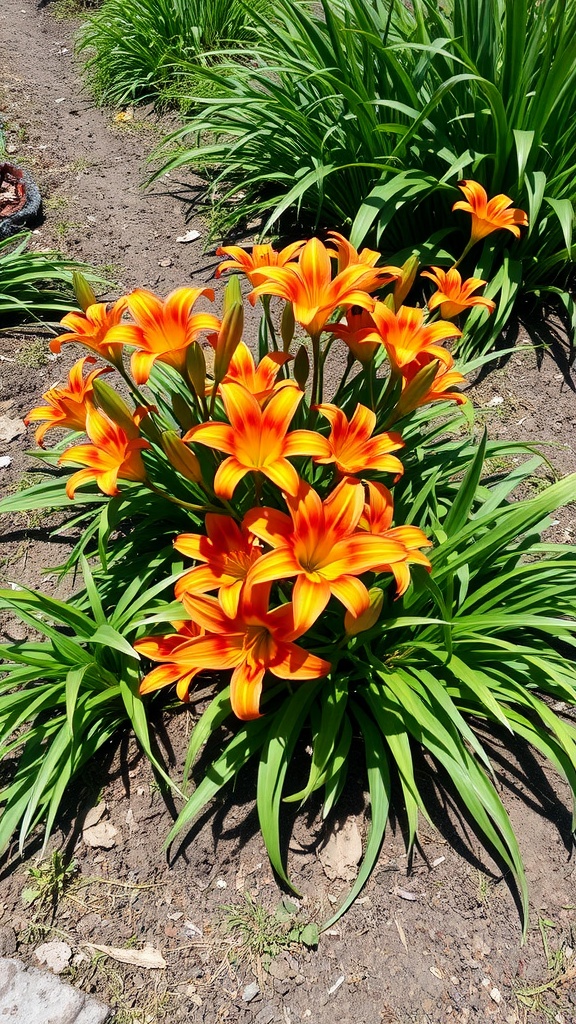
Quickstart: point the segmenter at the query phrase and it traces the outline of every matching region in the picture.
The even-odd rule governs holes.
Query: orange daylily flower
[[[356,577],[384,563],[391,564],[405,560],[408,554],[406,548],[397,541],[370,535],[357,529],[364,507],[364,491],[361,483],[347,476],[323,502],[312,487],[302,481],[297,496],[286,498],[290,516],[271,508],[254,508],[247,513],[244,520],[247,527],[259,538],[272,546],[273,550],[262,555],[250,568],[247,579],[247,589],[269,582],[296,577],[292,599],[295,629],[301,634],[311,627],[334,595],[355,618],[367,609],[370,602],[367,587]]]
[[[393,511],[393,500],[390,491],[382,484],[375,482],[366,482],[368,499],[359,522],[359,528],[365,530],[373,536],[377,536],[400,543],[407,550],[407,556],[403,562],[383,563],[374,568],[374,572],[390,572],[395,576],[398,598],[405,593],[410,583],[409,563],[423,565],[426,569],[431,570],[431,562],[419,549],[423,547],[430,547],[431,543],[422,530],[416,527],[408,525],[392,527]]]
[[[122,297],[113,304],[101,303],[95,303],[87,308],[85,313],[73,311],[65,315],[60,322],[62,326],[68,328],[69,332],[52,339],[49,344],[50,350],[54,353],[59,354],[63,343],[76,342],[94,351],[98,355],[116,366],[121,358],[121,353],[114,347],[108,344],[107,335],[112,328],[120,324],[123,315],[127,307],[126,299]]]
[[[168,663],[165,667],[160,667],[151,671],[142,681],[140,685],[140,694],[146,694],[171,683],[176,682],[176,690],[178,698],[185,702],[189,702],[189,688],[195,676],[201,671],[201,667],[194,667],[186,673],[178,675],[175,679],[170,671],[170,663],[174,663],[178,651],[188,645],[191,640],[204,635],[204,629],[194,621],[184,621],[172,624],[178,632],[163,636],[144,638],[135,642],[133,646],[140,653],[151,660]]]
[[[429,278],[437,285],[438,291],[433,294],[428,301],[428,309],[431,311],[440,306],[440,316],[447,320],[454,318],[468,308],[476,306],[483,306],[491,313],[495,311],[496,305],[491,299],[471,294],[488,283],[482,279],[470,278],[463,282],[460,274],[457,269],[453,268],[446,272],[441,268],[431,266],[431,270],[422,272],[421,276]]]
[[[369,310],[353,307],[345,313],[345,321],[330,325],[330,332],[345,342],[354,358],[363,364],[369,363],[373,358],[380,345],[381,341],[365,341],[367,337],[373,334],[376,329],[374,321]]]
[[[319,336],[333,312],[340,306],[356,305],[370,310],[374,303],[369,294],[400,274],[399,268],[390,267],[375,268],[363,263],[352,264],[332,278],[331,253],[317,237],[307,241],[299,256],[298,262],[282,267],[263,268],[254,272],[255,287],[248,297],[252,304],[262,295],[276,295],[293,304],[295,318],[311,336]]]
[[[269,398],[274,389],[277,375],[281,366],[285,364],[291,357],[286,353],[272,352],[262,358],[256,367],[252,354],[244,342],[240,342],[237,347],[229,364],[223,383],[237,382],[241,384],[258,400],[261,405]]]
[[[219,264],[215,274],[216,278],[220,277],[224,270],[238,270],[244,272],[252,284],[254,285],[253,272],[264,267],[282,267],[296,258],[305,244],[304,239],[291,244],[279,251],[275,250],[272,245],[268,244],[253,245],[251,253],[239,246],[219,247],[216,251],[216,256],[225,255],[231,258]]]
[[[443,362],[451,358],[448,352],[439,346],[438,342],[461,336],[461,331],[449,322],[440,320],[427,325],[424,324],[424,311],[418,308],[402,306],[397,312],[393,312],[386,303],[376,302],[372,315],[376,329],[368,335],[367,340],[380,340],[385,347],[391,364],[396,371],[400,370],[415,359],[422,353],[427,353]]]
[[[330,255],[337,258],[337,264],[339,273],[352,265],[356,265],[360,264],[369,267],[374,267],[382,255],[379,252],[365,248],[358,252],[352,244],[343,235],[336,231],[328,231],[329,238],[333,241],[337,251],[334,253],[329,250]]]
[[[528,226],[528,219],[526,213],[522,210],[511,207],[513,200],[501,193],[489,200],[485,189],[475,181],[469,180],[463,180],[457,184],[466,198],[455,203],[451,209],[467,212],[472,215],[472,226],[469,247],[496,230],[503,229],[509,230],[516,238],[520,238],[520,226]]]
[[[321,404],[316,407],[328,420],[331,426],[330,435],[326,440],[326,454],[314,457],[314,461],[320,464],[334,463],[340,474],[349,475],[363,474],[368,471],[391,472],[399,475],[403,474],[403,466],[399,459],[389,453],[405,446],[399,433],[382,433],[372,436],[376,425],[376,416],[374,412],[359,403],[350,421],[341,409],[331,404]]]
[[[134,324],[121,324],[111,329],[107,337],[108,344],[134,346],[137,350],[131,355],[131,366],[133,377],[137,384],[146,384],[155,360],[168,364],[182,373],[185,369],[187,350],[197,339],[202,332],[219,331],[221,322],[212,314],[190,312],[201,295],[213,300],[215,295],[211,288],[191,288],[183,287],[171,292],[164,301],[146,289],[136,289],[126,297],[127,308],[134,320]]]
[[[81,484],[94,480],[102,492],[113,497],[120,493],[117,484],[118,479],[133,481],[145,481],[147,476],[140,451],[151,447],[150,442],[139,436],[136,422],[133,430],[124,429],[94,409],[90,409],[86,419],[86,432],[91,443],[78,445],[65,450],[58,460],[58,464],[75,463],[88,467],[73,474],[66,484],[66,493],[70,499],[74,499],[75,491]]]
[[[93,408],[93,382],[95,378],[109,371],[110,367],[93,370],[84,378],[83,373],[85,364],[92,364],[96,362],[95,357],[88,356],[78,360],[70,370],[67,383],[63,386],[51,388],[41,396],[49,404],[32,409],[24,419],[26,426],[34,421],[45,420],[35,431],[35,439],[38,446],[43,447],[43,440],[47,431],[56,427],[64,427],[85,432],[88,408]]]
[[[256,538],[243,526],[239,526],[230,516],[208,513],[205,518],[206,535],[194,534],[180,534],[173,543],[177,550],[188,557],[206,564],[197,566],[184,574],[176,583],[175,594],[177,600],[181,600],[184,594],[200,594],[219,589],[218,599],[225,614],[232,618],[236,616],[243,587],[249,568],[262,553],[262,549]]]
[[[297,494],[299,478],[294,466],[287,461],[289,457],[321,455],[324,450],[321,436],[311,431],[297,430],[287,433],[290,423],[304,394],[295,387],[283,387],[275,391],[263,410],[254,395],[239,383],[232,382],[219,387],[229,423],[211,422],[195,426],[184,436],[184,440],[203,444],[229,455],[219,467],[214,478],[214,491],[220,498],[230,499],[239,481],[249,472],[260,472],[288,494]]]
[[[206,631],[204,636],[190,639],[186,644],[176,646],[169,662],[152,671],[141,683],[141,693],[172,683],[183,686],[200,670],[220,671],[232,669],[230,698],[233,711],[240,720],[259,718],[259,705],[265,673],[269,671],[279,679],[302,680],[320,678],[330,672],[330,663],[306,651],[286,638],[295,636],[292,606],[287,604],[268,611],[269,587],[253,589],[250,602],[244,601],[236,617],[227,617],[216,598],[183,596],[183,603],[198,625]],[[149,646],[148,657],[157,658]],[[143,640],[134,645],[141,651]],[[153,637],[147,643],[155,643]]]

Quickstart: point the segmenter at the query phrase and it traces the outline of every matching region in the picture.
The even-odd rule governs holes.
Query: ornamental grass
[[[214,311],[211,289],[179,288],[163,300],[141,288],[109,305],[98,304],[84,279],[76,279],[83,312],[66,315],[53,348],[75,344],[90,351],[74,365],[66,383],[49,391],[27,420],[36,424],[43,480],[0,503],[0,512],[56,508],[76,538],[62,572],[80,569],[84,584],[68,602],[23,587],[0,592],[0,604],[34,629],[34,638],[0,647],[0,743],[6,764],[0,842],[5,851],[16,834],[21,850],[37,825],[49,836],[68,785],[82,767],[126,722],[180,809],[166,844],[187,832],[199,813],[252,759],[258,763],[257,808],[264,842],[279,881],[294,889],[279,828],[285,803],[301,806],[319,792],[323,820],[333,815],[346,784],[349,763],[362,753],[370,799],[370,826],[359,876],[325,927],[347,909],[371,876],[394,804],[405,820],[407,848],[414,847],[420,816],[430,817],[425,775],[452,794],[518,893],[527,927],[528,895],[521,855],[489,756],[493,734],[532,744],[576,790],[576,732],[568,713],[575,704],[576,557],[571,547],[541,538],[553,511],[575,499],[575,475],[517,501],[513,496],[542,460],[525,444],[491,441],[473,430],[473,408],[462,387],[471,368],[456,364],[450,348],[462,329],[452,319],[480,301],[488,318],[492,304],[477,294],[485,282],[461,280],[457,268],[427,273],[435,286],[425,309],[406,305],[417,265],[394,266],[332,231],[326,241],[310,237],[279,253],[271,247],[224,247],[219,271],[229,274],[221,310]],[[170,778],[154,744],[155,709],[174,714],[181,701],[193,706],[210,697],[191,734],[182,778]],[[496,213],[473,208],[470,245],[480,230],[524,230],[525,215],[499,199]],[[241,276],[262,313],[259,339],[245,339]],[[328,359],[340,366],[340,380],[326,390]],[[218,737],[198,769],[197,757],[212,735]],[[508,472],[490,470],[493,458],[509,462]],[[47,447],[56,427],[67,434]],[[334,359],[339,344],[348,355]]]

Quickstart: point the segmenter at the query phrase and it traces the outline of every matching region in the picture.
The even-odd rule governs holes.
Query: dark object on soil
[[[28,171],[4,162],[0,167],[0,239],[5,238],[19,231],[24,225],[34,221],[39,216],[41,207],[41,199],[39,190]]]

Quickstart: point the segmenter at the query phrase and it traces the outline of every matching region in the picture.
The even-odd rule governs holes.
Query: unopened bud
[[[293,376],[300,388],[304,391],[309,376],[310,368],[310,363],[308,353],[305,346],[301,345],[294,360],[293,369]]]
[[[206,360],[202,346],[198,342],[194,342],[188,346],[186,358],[186,369],[189,380],[193,387],[197,396],[204,395],[206,384]]]
[[[414,283],[419,264],[418,256],[412,254],[401,267],[402,273],[401,277],[396,280],[393,290],[394,308],[397,313],[408,295]]]
[[[79,271],[74,271],[72,277],[72,284],[76,299],[79,305],[84,312],[92,305],[97,304],[97,298],[91,286],[85,276]]]
[[[376,623],[380,615],[382,608],[384,595],[382,590],[378,587],[372,587],[369,592],[370,603],[367,609],[355,618],[349,611],[346,612],[344,622],[345,632],[348,637],[353,637],[360,633],[371,629]]]
[[[224,301],[224,314],[220,330],[218,334],[215,349],[214,372],[215,383],[219,384],[225,376],[234,353],[242,337],[244,322],[244,313],[243,302],[238,277],[236,276],[230,279],[226,289]]]
[[[116,391],[109,385],[99,378],[93,380],[93,388],[98,408],[106,414],[111,420],[119,425],[130,436],[134,435],[135,429],[133,415],[128,406]]]
[[[440,362],[436,359],[422,368],[403,389],[393,413],[393,421],[398,419],[417,408],[428,393],[437,375]]]
[[[165,431],[162,435],[162,446],[172,466],[183,476],[193,482],[198,483],[202,480],[200,464],[197,457],[179,436],[176,431]]]
[[[196,421],[188,404],[184,398],[179,393],[173,393],[171,402],[174,415],[183,431],[187,431],[195,425]]]

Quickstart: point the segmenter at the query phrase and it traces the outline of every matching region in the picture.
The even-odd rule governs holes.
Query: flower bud
[[[238,277],[232,277],[226,288],[224,303],[224,313],[220,330],[217,337],[215,349],[214,372],[214,377],[216,384],[220,383],[226,374],[232,357],[242,337],[244,322],[244,313],[243,302]]]
[[[347,610],[344,621],[345,631],[347,637],[352,637],[373,627],[379,618],[382,608],[384,595],[382,589],[378,587],[374,587],[369,590],[370,603],[367,609],[356,618]]]
[[[183,431],[188,431],[197,423],[188,404],[184,398],[179,393],[173,393],[171,402],[174,415]]]
[[[206,360],[202,346],[197,342],[193,342],[188,348],[186,356],[186,369],[189,380],[198,396],[204,395],[206,386]]]
[[[293,376],[300,388],[304,391],[306,386],[310,370],[310,363],[308,353],[305,346],[301,345],[294,360],[293,369]]]
[[[437,375],[440,363],[440,361],[436,359],[421,369],[403,389],[393,413],[392,420],[397,420],[412,411],[416,409],[421,401],[430,389]]]
[[[73,288],[78,304],[85,313],[91,305],[97,304],[97,298],[91,286],[85,276],[80,271],[74,271],[72,277],[72,282]]]
[[[176,431],[165,431],[162,435],[162,446],[172,466],[183,476],[187,479],[195,483],[200,483],[202,479],[200,465],[197,457],[180,437]]]
[[[401,277],[396,280],[393,290],[394,305],[395,313],[399,310],[411,289],[415,279],[419,264],[418,256],[412,254],[401,267],[402,273]]]
[[[93,388],[98,408],[108,416],[112,421],[116,423],[130,436],[134,435],[135,427],[133,416],[128,406],[116,391],[110,386],[99,378],[93,380]]]

